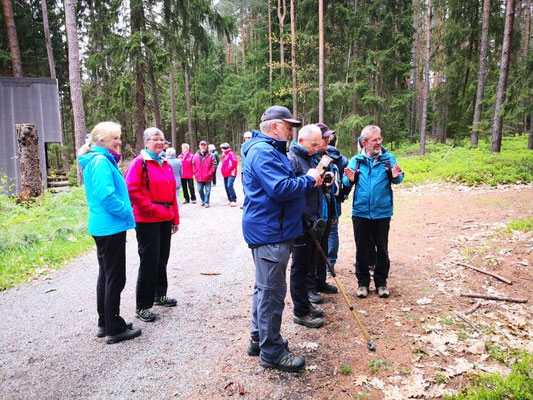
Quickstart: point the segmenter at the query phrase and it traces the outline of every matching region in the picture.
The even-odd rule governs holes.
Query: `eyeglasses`
[[[371,143],[381,143],[383,142],[383,138],[381,137],[377,138],[376,138],[369,141]]]
[[[162,140],[148,139],[156,143],[165,143],[165,140]]]

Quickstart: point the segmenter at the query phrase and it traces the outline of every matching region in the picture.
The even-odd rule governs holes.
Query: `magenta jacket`
[[[193,169],[193,163],[194,157],[192,153],[190,152],[186,152],[188,153],[181,153],[178,157],[179,161],[180,159],[182,163],[182,173],[181,178],[184,179],[192,179],[194,174]]]
[[[214,175],[215,171],[213,162],[213,158],[209,152],[206,152],[204,156],[202,156],[200,150],[198,150],[194,157],[194,174],[197,182],[206,182],[211,181]]]
[[[231,148],[226,151],[224,151],[221,170],[223,177],[236,177],[237,175],[238,160],[235,154]]]
[[[176,183],[172,167],[168,164],[166,160],[162,160],[162,166],[145,151],[143,149],[140,154],[130,164],[125,174],[125,178],[133,210],[134,217],[136,222],[147,223],[152,223],[168,221],[172,220],[174,225],[179,225],[179,217],[176,199]],[[147,169],[145,171],[143,167],[143,160]]]

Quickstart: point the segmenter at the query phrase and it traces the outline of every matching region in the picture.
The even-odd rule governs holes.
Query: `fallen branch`
[[[457,317],[464,321],[466,323],[473,329],[477,332],[480,333],[480,332],[479,328],[470,321],[467,317],[460,313],[456,311],[455,313]]]
[[[470,309],[466,311],[465,310],[465,315],[468,315],[474,313],[479,307],[480,309],[481,303],[479,302],[477,303],[475,304],[477,305],[475,305]]]
[[[452,144],[452,146],[448,149],[447,153],[443,156],[442,160],[444,160],[448,155],[453,148],[454,146],[454,144]]]
[[[209,276],[218,275],[222,274],[219,272],[200,272],[201,275],[207,275]]]
[[[461,297],[478,298],[484,299],[488,300],[503,301],[518,303],[527,303],[529,299],[522,299],[503,296],[475,293],[461,293],[460,295]]]
[[[460,265],[465,267],[493,277],[509,285],[512,285],[512,282],[506,278],[503,277],[499,275],[486,270],[469,265],[464,263],[458,262],[455,264]]]

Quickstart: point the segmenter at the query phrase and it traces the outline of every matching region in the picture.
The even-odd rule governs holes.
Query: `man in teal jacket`
[[[387,281],[390,265],[388,254],[388,236],[391,218],[393,214],[393,195],[391,183],[398,184],[403,181],[403,173],[394,156],[382,146],[381,128],[372,124],[364,128],[361,134],[363,146],[362,152],[352,158],[344,172],[343,182],[347,193],[355,186],[353,198],[352,220],[356,245],[356,275],[359,287],[357,293],[358,297],[367,297],[370,282],[369,265],[370,261],[368,255],[369,241],[373,240],[377,250],[377,257],[374,275],[374,281],[379,297],[388,297]]]

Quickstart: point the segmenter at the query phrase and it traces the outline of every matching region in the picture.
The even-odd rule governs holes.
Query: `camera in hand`
[[[333,179],[333,176],[329,174],[326,174],[324,177],[323,182],[324,184],[328,184],[332,183]]]

